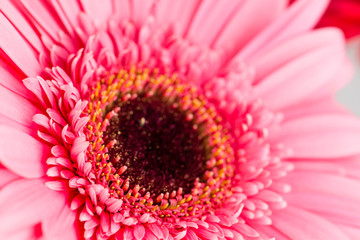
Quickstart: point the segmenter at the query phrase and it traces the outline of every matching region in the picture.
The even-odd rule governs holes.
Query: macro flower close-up
[[[334,94],[352,78],[352,66],[346,55],[344,34],[338,29],[330,27],[314,29],[329,4],[328,0],[298,0],[291,4],[286,0],[41,0],[1,0],[0,8],[0,239],[15,240],[99,239],[124,240],[350,240],[360,239],[360,120],[335,101]]]

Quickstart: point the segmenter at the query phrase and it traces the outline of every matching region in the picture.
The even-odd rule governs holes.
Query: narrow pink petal
[[[357,180],[360,180],[360,158],[359,154],[348,157],[344,157],[342,158],[332,159],[330,162],[325,159],[291,159],[296,171],[302,172],[325,173]]]
[[[194,233],[199,237],[204,239],[213,240],[217,240],[218,238],[214,233],[209,231],[208,229],[200,228],[198,229],[193,229]]]
[[[55,212],[50,216],[42,221],[42,226],[41,224],[43,234],[45,239],[49,240],[58,239],[78,239],[76,226],[75,223],[76,216],[76,212],[71,210],[68,206],[63,206],[62,208],[58,208],[56,212]]]
[[[69,183],[67,180],[55,180],[53,181],[49,181],[45,183],[46,187],[55,191],[63,192],[64,191],[68,191],[70,190]]]
[[[0,85],[16,93],[21,96],[30,100],[35,100],[34,96],[32,95],[30,91],[25,88],[21,81],[25,76],[17,70],[6,63],[2,61],[0,63],[0,76],[2,76],[1,80]]]
[[[54,8],[58,9],[59,7],[61,9],[66,18],[70,23],[73,29],[75,29],[79,27],[79,13],[81,12],[81,8],[79,4],[79,1],[67,0],[55,1],[57,0],[51,0],[52,4],[58,6],[54,6]]]
[[[5,186],[15,180],[21,177],[19,177],[19,176],[10,171],[9,170],[0,168],[0,189],[4,186]]]
[[[331,96],[327,95],[327,96],[320,98],[302,101],[302,102],[297,104],[293,107],[287,108],[283,110],[284,118],[284,122],[291,121],[298,118],[319,114],[348,114],[348,110],[337,102],[331,94]]]
[[[325,113],[327,114],[332,113],[330,114],[348,113],[347,109],[339,104],[334,98],[334,94],[345,85],[350,81],[353,75],[353,68],[351,64],[347,58],[345,58],[338,68],[338,71],[328,80],[326,85],[318,89],[312,94],[295,104],[282,110],[284,114],[285,121],[294,118],[305,115],[321,114]]]
[[[249,60],[249,64],[255,68],[256,68],[256,72],[254,84],[256,84],[270,74],[281,67],[288,62],[293,60],[305,54],[313,51],[320,48],[324,48],[329,47],[343,45],[343,34],[340,33],[340,31],[334,28],[326,28],[304,33],[295,37],[287,39],[283,42],[256,55],[252,56]]]
[[[360,206],[358,202],[344,197],[339,196],[335,196],[322,193],[318,194],[313,192],[293,192],[284,196],[287,201],[289,205],[293,206],[313,212],[318,214],[325,218],[329,217],[330,215],[334,222],[339,223],[351,225],[355,226],[360,227],[360,215],[355,213],[360,213]]]
[[[0,87],[0,104],[1,114],[3,114],[10,119],[28,127],[33,127],[34,123],[32,122],[32,118],[35,114],[39,112],[39,111],[31,102],[19,95],[1,86]]]
[[[341,230],[331,223],[320,217],[315,214],[309,212],[298,208],[292,207],[288,207],[286,208],[275,212],[272,217],[273,221],[273,226],[286,235],[291,239],[296,240],[316,240],[320,239],[333,240],[350,240]]]
[[[0,191],[0,206],[4,206],[0,208],[0,237],[2,232],[9,232],[29,226],[31,226],[50,216],[55,210],[64,207],[64,200],[63,196],[47,189],[40,180],[29,180],[21,179],[11,183],[2,189]]]
[[[331,196],[340,197],[359,202],[360,200],[360,191],[354,190],[360,188],[360,183],[356,180],[351,179],[341,176],[332,174],[315,172],[299,171],[295,169],[292,173],[285,177],[284,181],[288,182],[291,186],[293,192],[308,192],[310,193],[315,192],[318,194],[323,194]]]
[[[154,235],[161,239],[162,238],[164,238],[164,235],[162,230],[161,227],[156,224],[149,224],[148,227],[149,231],[150,229]]]
[[[184,239],[185,240],[197,240],[199,239],[195,232],[193,230],[189,229],[188,228],[187,233]]]
[[[272,140],[278,141],[282,141],[293,150],[293,158],[334,158],[356,154],[360,151],[358,143],[360,142],[360,121],[355,117],[343,114],[325,114],[323,115],[316,115],[308,116],[292,120],[283,124],[277,133],[272,136]]]
[[[104,26],[111,15],[112,11],[112,5],[110,1],[87,0],[86,0],[81,0],[80,2],[82,7],[85,11],[90,17],[92,19],[93,19],[95,24],[99,26]]]
[[[38,240],[39,235],[35,228],[33,227],[23,227],[25,228],[18,229],[9,233],[0,233],[0,237],[1,239],[12,240],[24,240],[22,239],[31,240]]]
[[[350,82],[352,78],[354,73],[354,69],[351,61],[347,58],[345,58],[341,64],[341,65],[336,73],[336,74],[333,75],[328,84],[326,87],[318,89],[316,93],[310,98],[309,97],[309,101],[312,101],[314,98],[319,97],[331,95],[332,97],[339,90],[343,88],[344,86]]]
[[[282,0],[271,1],[254,0],[250,1],[247,1],[236,11],[231,19],[226,23],[221,31],[218,35],[219,36],[215,41],[213,45],[216,48],[225,48],[229,52],[230,56],[234,55],[250,41],[255,36],[260,32],[267,26],[282,12],[286,5],[286,1]]]
[[[189,25],[192,21],[192,19],[195,14],[197,9],[202,1],[196,0],[175,0],[171,1],[165,0],[159,0],[156,5],[156,18],[159,23],[163,23],[165,25],[174,25],[175,29],[180,35],[187,31]]]
[[[46,2],[42,1],[22,0],[21,3],[22,7],[27,10],[25,11],[24,12],[24,16],[25,15],[31,19],[33,20],[31,21],[36,23],[35,25],[39,31],[43,33],[44,31],[53,39],[57,40],[59,31],[62,30],[62,26],[54,11],[49,10],[48,6],[47,6]]]
[[[144,238],[145,234],[145,229],[143,225],[141,224],[137,224],[139,225],[135,225],[134,228],[133,233],[136,240],[140,240]]]
[[[4,15],[5,15],[18,31],[18,32],[22,34],[25,39],[27,40],[28,44],[32,46],[38,53],[44,50],[39,34],[35,31],[34,27],[31,24],[21,12],[12,4],[10,0],[3,0],[1,3],[1,10]]]
[[[131,4],[130,5],[131,19],[137,24],[141,24],[150,16],[152,9],[154,6],[154,0],[150,0],[143,2],[145,1],[139,0],[133,0]]]
[[[237,223],[233,225],[232,228],[241,234],[245,236],[252,237],[258,237],[259,235],[259,234],[255,229],[244,223]]]
[[[328,161],[322,161],[320,158],[320,162],[318,159],[308,159],[304,160],[297,160],[292,162],[292,163],[294,167],[297,171],[305,171],[317,173],[316,172],[324,173],[328,173],[341,176],[346,176],[347,172],[347,169],[342,164],[342,160],[338,165],[336,160],[330,162]]]
[[[28,178],[36,178],[44,176],[46,172],[46,164],[45,162],[50,152],[50,148],[32,137],[16,129],[6,126],[0,126],[0,161],[9,169],[19,175]]]
[[[69,43],[72,45],[76,45],[77,42],[74,41],[75,36],[75,30],[78,26],[79,25],[73,22],[72,21],[74,17],[77,18],[80,11],[77,1],[72,1],[71,5],[72,9],[68,9],[69,12],[64,11],[64,10],[63,6],[67,4],[67,0],[60,1],[52,0],[51,0],[49,1],[53,9],[52,9],[56,14],[59,18],[59,21],[63,24],[65,28],[67,33],[72,37],[72,41],[67,41],[67,43],[66,44],[61,40],[62,44],[66,45]],[[70,16],[71,14],[72,12],[75,16]]]
[[[298,0],[292,7],[287,10],[275,21],[268,27],[258,35],[255,39],[242,50],[238,56],[241,58],[246,59],[250,56],[255,55],[257,51],[264,48],[272,46],[276,43],[280,41],[295,35],[306,31],[312,28],[317,22],[326,8],[329,0],[320,0],[316,1],[310,0]]]
[[[31,47],[16,30],[1,12],[0,14],[0,48],[5,54],[25,75],[30,76],[36,76],[41,72],[41,68],[37,58],[37,54],[33,51]]]
[[[35,124],[32,124],[32,126],[26,126],[21,123],[20,123],[9,118],[5,115],[0,113],[0,125],[4,125],[9,126],[13,128],[17,129],[31,136],[36,137],[37,137],[37,129],[35,128]]]
[[[257,226],[252,226],[257,229],[257,230],[260,234],[260,236],[264,239],[271,239],[271,237],[276,236],[276,240],[293,240],[286,236],[278,230],[274,228],[274,227],[270,225],[271,226],[261,225],[255,225]]]
[[[153,232],[147,231],[146,230],[145,237],[144,239],[149,240],[158,240],[158,238],[153,234],[151,233]],[[168,238],[168,240],[171,240],[175,238],[173,238]]]
[[[120,19],[129,19],[130,17],[130,1],[126,0],[112,0],[113,6],[113,15]]]
[[[208,1],[204,1],[199,7],[192,21],[186,36],[186,38],[196,43],[208,46],[214,41],[217,35],[231,18],[235,15],[237,11],[245,2],[244,0],[239,1],[223,0],[225,1],[210,0]],[[211,12],[211,14],[208,13]]]
[[[351,238],[349,239],[360,239],[360,228],[358,227],[345,226],[343,225],[338,225],[339,228]]]
[[[291,106],[313,95],[317,90],[327,86],[333,76],[338,72],[339,68],[342,64],[345,57],[342,44],[337,44],[315,49],[283,65],[283,66],[264,78],[255,88],[256,93],[262,98],[268,107],[276,110]],[[275,96],[282,96],[280,97],[273,97]]]

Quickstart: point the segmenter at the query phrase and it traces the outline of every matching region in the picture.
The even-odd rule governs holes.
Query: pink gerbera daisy
[[[0,4],[0,202],[0,239],[148,239],[222,240],[299,239],[353,240],[360,239],[360,160],[360,122],[333,101],[333,93],[349,79],[351,69],[344,53],[343,37],[339,30],[330,28],[310,31],[328,5],[326,0],[300,0],[289,7],[286,0],[197,1],[193,0],[121,1],[71,0],[3,0]]]

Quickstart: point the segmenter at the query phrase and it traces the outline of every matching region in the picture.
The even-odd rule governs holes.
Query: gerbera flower
[[[344,53],[343,37],[338,29],[311,30],[326,7],[327,1],[302,0],[287,8],[288,2],[283,0],[213,1],[119,1],[44,1],[1,1],[0,26],[1,63],[0,68],[0,162],[0,235],[2,239],[250,239],[359,239],[359,187],[360,121],[333,102],[333,93],[348,80],[351,70]]]

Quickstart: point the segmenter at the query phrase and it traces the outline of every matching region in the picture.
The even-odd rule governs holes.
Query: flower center
[[[221,205],[232,193],[231,184],[234,168],[234,154],[230,144],[229,136],[221,124],[221,119],[216,113],[215,109],[195,88],[183,83],[177,76],[169,76],[145,69],[132,68],[102,79],[93,85],[89,98],[88,113],[90,118],[85,136],[90,143],[87,153],[87,159],[92,165],[91,173],[92,181],[102,185],[108,189],[111,196],[123,201],[125,205],[122,209],[131,209],[134,215],[150,212],[157,217],[175,220],[179,217],[199,217]]]
[[[207,137],[203,138],[199,137],[200,131],[193,127],[194,122],[186,116],[186,112],[182,112],[178,107],[171,106],[172,102],[162,97],[161,92],[157,92],[152,96],[148,97],[144,91],[136,94],[133,98],[126,101],[120,96],[111,106],[108,111],[117,109],[117,115],[111,118],[109,125],[104,133],[104,138],[105,144],[113,142],[112,146],[109,150],[109,160],[116,169],[126,166],[127,170],[121,176],[130,180],[130,189],[138,185],[155,195],[168,192],[176,191],[181,187],[184,193],[190,193],[196,178],[203,175],[205,171],[205,164],[208,159],[210,149],[206,149]]]

